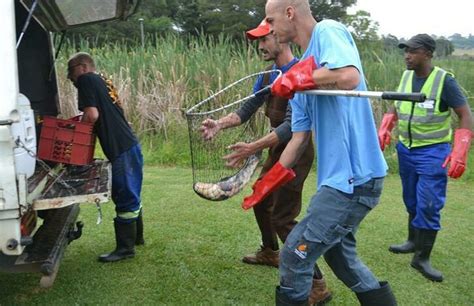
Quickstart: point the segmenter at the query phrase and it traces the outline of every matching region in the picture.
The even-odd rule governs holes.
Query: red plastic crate
[[[77,121],[77,118],[65,119],[59,119],[55,117],[45,116],[44,115],[38,150],[38,158],[46,160],[75,165],[86,165],[92,163],[94,154],[96,136],[93,132],[94,124],[86,122]]]

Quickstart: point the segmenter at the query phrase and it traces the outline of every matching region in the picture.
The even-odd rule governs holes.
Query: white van
[[[136,10],[139,0],[0,0],[0,53],[2,60],[0,81],[0,272],[40,272],[42,276],[40,282],[41,287],[50,287],[53,283],[65,248],[71,241],[80,237],[83,223],[77,221],[80,203],[88,202],[97,204],[108,201],[110,196],[110,166],[107,161],[97,160],[92,164],[84,167],[75,167],[39,160],[36,156],[42,116],[56,116],[60,113],[61,97],[58,90],[55,66],[55,49],[52,42],[52,32],[60,33],[81,25],[126,18]]]

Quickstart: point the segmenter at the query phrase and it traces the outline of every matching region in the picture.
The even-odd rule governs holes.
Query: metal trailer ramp
[[[0,270],[13,273],[26,272],[39,272],[43,275],[40,280],[40,287],[47,288],[52,286],[56,277],[63,255],[68,244],[82,235],[83,222],[76,222],[80,211],[79,203],[92,203],[97,204],[109,201],[111,186],[111,167],[109,161],[95,160],[92,164],[85,166],[74,166],[59,164],[51,168],[47,167],[37,167],[35,173],[28,181],[28,203],[32,203],[33,208],[44,221],[32,237],[24,237],[23,245],[27,245],[22,254],[18,256],[6,256],[0,252]]]
[[[62,208],[49,211],[46,215],[43,223],[38,229],[36,233],[33,237],[33,243],[27,246],[22,254],[17,259],[14,265],[19,272],[39,272],[43,275],[40,280],[40,286],[44,288],[48,288],[52,286],[56,277],[62,257],[67,246],[71,241],[80,238],[82,231],[82,222],[76,222],[79,212],[79,205],[75,204]]]
[[[46,179],[40,180],[38,183],[29,185],[32,189],[44,184],[44,188],[40,188],[42,193],[33,200],[33,209],[38,210],[55,209],[68,206],[77,203],[93,203],[97,204],[109,201],[111,186],[111,169],[109,161],[99,160],[95,160],[92,164],[85,166],[61,166],[54,175],[47,175]],[[31,193],[35,192],[31,189]]]

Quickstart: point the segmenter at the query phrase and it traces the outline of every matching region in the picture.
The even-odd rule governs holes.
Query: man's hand
[[[463,128],[461,129],[457,129],[455,132],[453,148],[451,153],[446,159],[442,166],[444,168],[450,163],[448,172],[448,176],[452,178],[457,178],[461,177],[464,172],[466,167],[467,157],[469,150],[473,134],[470,129]]]
[[[389,145],[391,141],[391,132],[393,129],[397,120],[398,120],[397,115],[394,113],[386,113],[383,118],[378,132],[378,138],[381,150],[384,151],[385,147]]]
[[[281,186],[290,181],[294,179],[296,176],[295,172],[290,168],[286,168],[279,162],[277,162],[262,178],[256,181],[252,188],[253,190],[252,195],[245,197],[241,207],[246,210],[251,208],[259,203],[264,199],[271,193]]]
[[[202,137],[206,140],[210,140],[219,132],[221,128],[217,120],[209,119],[205,119],[201,124],[201,128],[200,126],[199,130],[202,134]]]
[[[243,160],[247,159],[248,157],[257,152],[254,148],[254,146],[250,143],[239,142],[235,144],[228,147],[229,150],[230,148],[233,152],[223,157],[223,158],[226,162],[226,166],[233,167],[231,168],[236,168],[240,166]]]
[[[296,64],[280,77],[273,82],[271,89],[272,95],[290,99],[293,97],[296,91],[301,91],[310,89],[314,89],[317,87],[313,79],[313,72],[317,67],[313,55]]]

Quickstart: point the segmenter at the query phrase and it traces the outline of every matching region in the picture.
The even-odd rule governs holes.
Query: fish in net
[[[264,95],[269,93],[269,88],[265,88],[259,92],[252,93],[253,86],[258,77],[263,77],[263,75],[281,71],[270,70],[249,75],[229,85],[200,102],[186,111],[190,144],[193,175],[193,190],[202,198],[213,201],[220,201],[228,199],[241,191],[251,179],[257,167],[262,156],[261,152],[251,155],[237,168],[230,168],[226,166],[222,157],[230,153],[228,147],[238,142],[252,142],[262,137],[269,129],[268,123],[263,112],[259,110],[246,122],[238,126],[221,130],[210,140],[205,140],[200,129],[203,121],[209,118],[216,120],[236,111],[244,102],[258,95]]]
[[[261,155],[261,153],[252,155],[245,161],[244,165],[236,174],[229,177],[226,177],[215,183],[211,183],[197,182],[193,184],[194,191],[200,196],[206,199],[217,201],[224,200],[229,198],[241,191],[250,180],[258,165]]]

